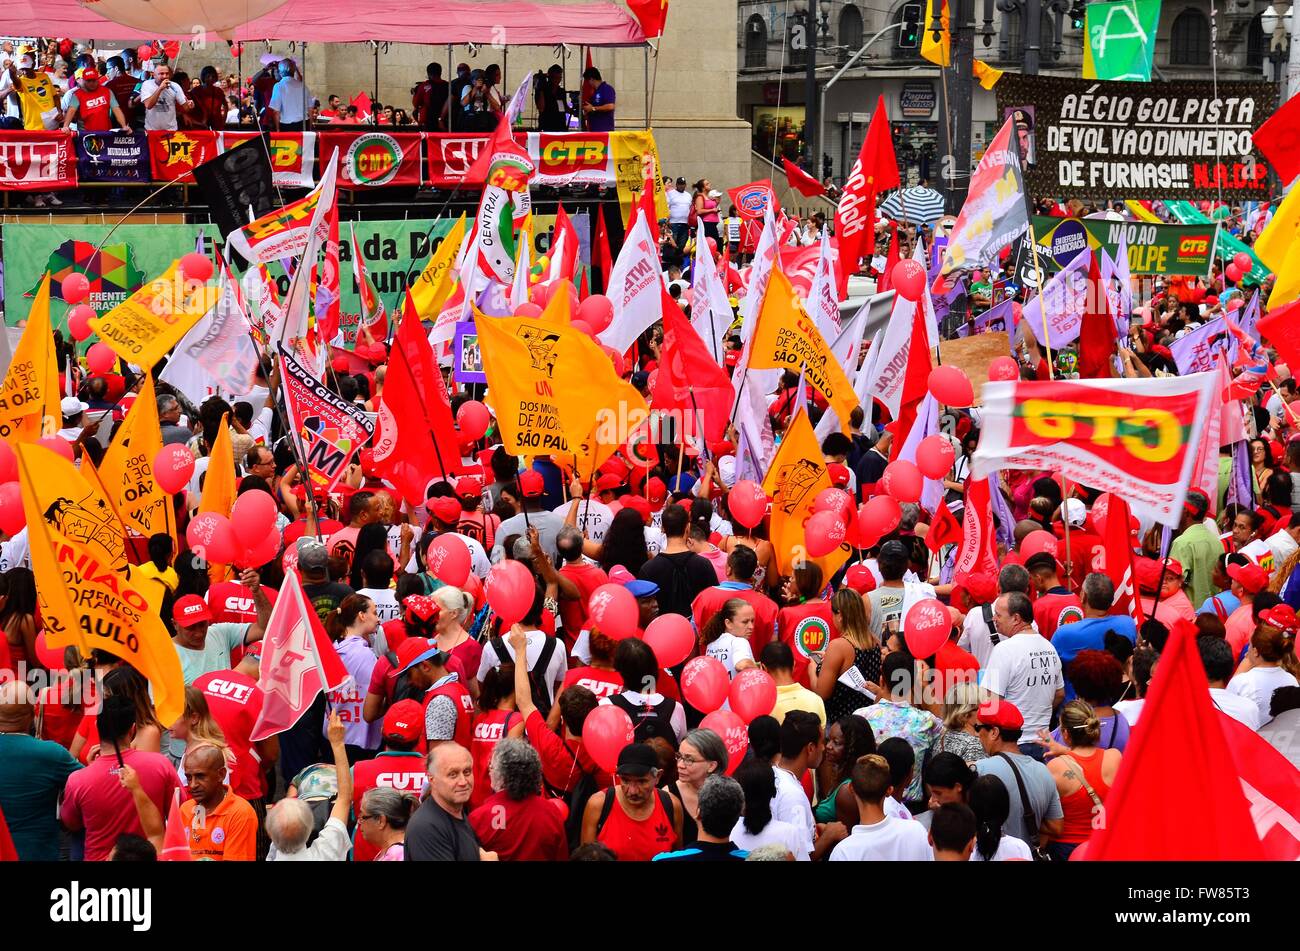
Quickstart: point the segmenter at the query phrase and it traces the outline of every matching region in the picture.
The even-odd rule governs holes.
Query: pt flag
[[[14,353],[0,390],[0,436],[8,441],[36,442],[48,431],[52,436],[61,426],[61,390],[49,313],[50,277],[48,271],[43,277],[25,328]]]
[[[1212,372],[1172,378],[987,383],[983,389],[984,425],[973,461],[973,475],[979,479],[1001,468],[1045,470],[1127,499],[1136,514],[1175,527],[1180,521],[1203,424],[1211,408],[1218,375]]]
[[[805,546],[805,524],[813,513],[813,506],[818,494],[832,486],[825,459],[806,412],[798,412],[791,422],[763,481],[763,490],[772,500],[770,538],[781,574],[789,575],[797,563],[808,560],[822,569],[824,579],[830,579],[851,555],[851,549],[847,543],[820,558],[809,558]]]

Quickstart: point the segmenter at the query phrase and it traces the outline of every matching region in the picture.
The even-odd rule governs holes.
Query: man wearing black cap
[[[514,483],[505,486],[505,490],[516,497],[519,505],[519,513],[500,522],[495,534],[496,545],[492,550],[492,560],[494,564],[505,559],[507,551],[511,551],[515,540],[526,536],[528,527],[537,528],[542,549],[547,557],[555,558],[558,534],[564,525],[563,517],[541,506],[545,488],[543,477],[533,469],[526,469],[519,472]]]
[[[656,788],[660,773],[658,757],[653,748],[646,744],[634,743],[623,748],[618,757],[616,769],[619,784],[592,796],[584,810],[581,843],[600,842],[610,847],[621,861],[650,861],[658,854],[670,851],[681,840],[682,805],[672,794]]]
[[[582,106],[586,130],[593,132],[615,132],[615,112],[616,96],[614,88],[603,80],[600,71],[593,66],[586,69],[583,75],[583,83],[584,100]]]

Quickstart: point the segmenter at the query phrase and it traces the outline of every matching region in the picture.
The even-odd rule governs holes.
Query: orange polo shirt
[[[256,861],[257,816],[250,803],[227,790],[225,797],[216,808],[208,811],[200,828],[195,828],[194,817],[196,803],[191,799],[180,805],[180,815],[188,834],[192,860],[231,861]]]

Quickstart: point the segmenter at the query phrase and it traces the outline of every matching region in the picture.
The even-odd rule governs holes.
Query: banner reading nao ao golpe
[[[1134,513],[1173,526],[1180,521],[1204,421],[1208,416],[1218,374],[1198,373],[1189,376],[1132,380],[1087,380],[987,383],[982,390],[985,423],[973,461],[974,478],[982,478],[1002,468],[1048,470],[1093,489],[1116,494],[1128,501]]]
[[[1269,197],[1268,163],[1253,145],[1253,134],[1275,109],[1276,87],[1269,82],[1223,82],[1199,81],[1159,82],[1112,82],[1045,76],[1024,76],[1007,73],[996,87],[999,116],[1014,118],[1027,188],[1031,195],[1107,199],[1219,199],[1238,201]]]
[[[321,383],[283,347],[278,347],[286,407],[290,424],[300,442],[313,483],[327,492],[332,490],[350,463],[355,453],[369,442],[374,434],[374,424],[363,410],[329,390]]]

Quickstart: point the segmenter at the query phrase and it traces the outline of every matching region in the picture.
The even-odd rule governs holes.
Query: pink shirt
[[[117,758],[110,747],[105,747],[103,754],[88,766],[69,777],[60,814],[61,822],[71,830],[85,829],[85,857],[87,861],[107,860],[118,837],[125,833],[143,835],[131,793],[120,784]],[[122,751],[123,761],[137,772],[142,787],[163,816],[167,815],[173,793],[180,785],[177,771],[162,753],[126,749]]]
[[[1254,632],[1255,624],[1253,617],[1253,605],[1249,603],[1242,603],[1231,613],[1225,623],[1226,639],[1231,647],[1235,664],[1240,657]]]

